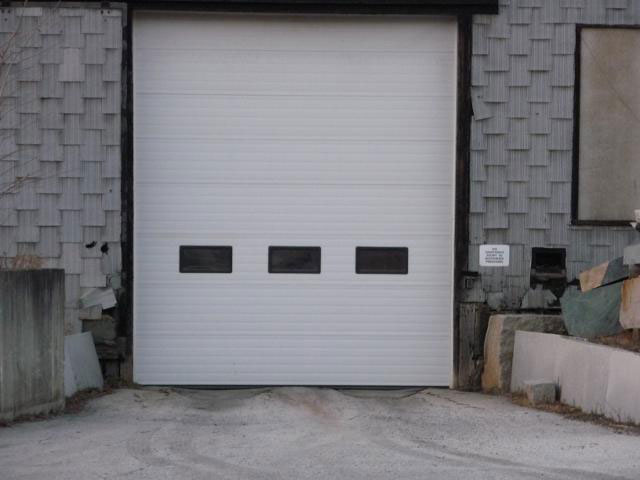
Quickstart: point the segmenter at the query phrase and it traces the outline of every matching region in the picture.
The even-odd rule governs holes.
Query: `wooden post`
[[[460,303],[459,320],[458,369],[457,382],[456,388],[460,390],[476,391],[481,389],[481,378],[484,361],[484,342],[490,315],[490,309],[487,305],[478,303]]]

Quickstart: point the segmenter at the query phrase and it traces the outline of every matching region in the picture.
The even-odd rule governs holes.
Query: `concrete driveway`
[[[213,391],[178,389],[121,390],[91,402],[82,413],[0,429],[0,479],[23,479],[208,479],[394,479],[589,479],[640,478],[640,438],[595,425],[569,420],[557,415],[518,407],[503,398],[435,389],[419,391],[357,391],[305,388],[279,388],[258,390]]]

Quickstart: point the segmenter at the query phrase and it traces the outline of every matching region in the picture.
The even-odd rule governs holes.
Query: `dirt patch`
[[[120,384],[120,382],[109,382],[102,390],[94,389],[89,389],[78,392],[71,397],[66,399],[64,409],[46,414],[28,415],[18,417],[11,421],[0,421],[0,428],[7,427],[22,423],[47,420],[65,414],[77,414],[82,412],[90,400],[114,393],[117,388],[131,387],[127,384]]]
[[[78,392],[66,400],[64,412],[66,414],[77,414],[83,411],[87,404],[90,400],[104,396],[113,393],[113,388],[109,386],[105,386],[105,388],[101,390],[95,389],[89,389]]]
[[[48,414],[28,415],[18,417],[11,421],[0,421],[0,428],[7,428],[15,425],[20,423],[42,421],[54,417],[62,413],[63,412],[53,412]]]
[[[66,399],[64,413],[67,414],[76,414],[82,412],[90,400],[114,393],[115,390],[123,388],[134,389],[140,387],[137,384],[117,378],[110,378],[105,381],[104,386],[102,390],[96,389],[89,389],[78,392],[71,397]]]
[[[558,402],[550,404],[532,405],[528,402],[526,395],[522,394],[512,394],[511,399],[513,403],[520,406],[557,414],[561,415],[567,419],[595,424],[608,428],[618,433],[622,433],[636,435],[640,435],[640,425],[629,423],[625,423],[617,422],[604,416],[585,412],[578,408]]]

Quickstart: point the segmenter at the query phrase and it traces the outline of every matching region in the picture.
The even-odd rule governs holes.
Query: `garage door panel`
[[[443,219],[406,215],[380,215],[377,222],[367,217],[346,218],[338,215],[327,215],[310,219],[303,214],[273,214],[271,219],[265,219],[264,214],[228,215],[193,216],[188,220],[176,216],[175,220],[167,220],[163,223],[151,220],[151,227],[145,230],[145,224],[141,224],[140,233],[172,233],[185,240],[193,234],[210,241],[204,242],[209,245],[213,239],[206,225],[217,222],[222,233],[228,232],[226,236],[239,236],[260,229],[264,235],[274,240],[280,238],[291,238],[290,234],[305,235],[314,243],[314,238],[319,238],[328,226],[332,228],[333,234],[345,237],[356,230],[360,234],[383,235],[390,230],[403,230],[394,236],[399,239],[402,234],[413,235],[424,234],[427,227],[419,224],[405,225],[415,219],[431,221],[431,241],[438,241],[437,235],[450,236],[448,222]],[[183,229],[188,231],[189,235],[179,234]]]
[[[159,94],[173,100],[177,97],[197,96],[207,99],[218,96],[222,100],[245,96],[255,98],[261,103],[285,98],[285,105],[306,99],[310,100],[309,109],[319,100],[326,99],[335,102],[342,98],[349,98],[351,102],[361,101],[415,98],[418,102],[441,96],[451,97],[451,91],[440,81],[443,74],[448,74],[455,64],[449,52],[442,54],[421,53],[410,56],[386,55],[368,55],[368,62],[354,62],[354,55],[335,53],[328,55],[305,55],[307,62],[323,62],[323,71],[314,72],[305,65],[298,65],[296,55],[286,55],[282,62],[256,66],[252,68],[245,65],[235,72],[225,64],[195,77],[184,73],[219,58],[219,52],[214,52],[185,65],[181,54],[176,55],[177,62],[169,68],[141,69],[147,79],[139,85],[147,90],[140,97],[148,100]],[[165,55],[161,55],[163,63],[172,60]],[[354,80],[354,72],[361,76]],[[150,53],[144,50],[145,57]],[[147,57],[147,63],[153,60]],[[295,71],[290,65],[296,65]],[[236,61],[242,57],[237,55]]]
[[[359,158],[349,157],[323,159],[321,154],[317,154],[317,163],[302,163],[294,159],[289,160],[281,159],[267,163],[256,160],[221,159],[217,162],[222,171],[218,173],[208,170],[205,165],[210,162],[210,158],[191,163],[190,168],[198,169],[202,175],[197,183],[246,185],[250,184],[299,184],[308,185],[321,175],[327,183],[349,185],[385,183],[390,184],[417,185],[417,178],[427,177],[431,185],[451,186],[451,172],[444,168],[434,171],[434,165],[438,163],[436,158],[431,162],[427,159],[398,161],[395,169],[391,171],[384,166],[384,162],[391,162],[394,158],[393,153],[375,160],[368,164]],[[170,173],[174,182],[184,180],[181,185],[188,182],[188,174],[181,166],[180,158],[155,159],[154,169]],[[147,180],[162,182],[162,176],[154,172]],[[271,196],[278,195],[276,191],[267,193]],[[343,193],[339,196],[343,198],[348,193]],[[239,201],[249,201],[240,197]],[[432,197],[437,198],[434,191]],[[416,173],[422,175],[416,178]],[[310,198],[309,203],[315,200]],[[278,201],[277,197],[272,201]]]
[[[198,183],[211,182],[222,184],[226,194],[231,187],[224,187],[230,183],[261,183],[313,184],[320,174],[324,182],[334,184],[359,184],[379,181],[410,184],[437,183],[451,185],[453,166],[442,162],[451,156],[451,141],[413,142],[357,142],[301,141],[297,139],[285,142],[243,141],[194,141],[161,139],[147,142],[138,148],[138,155],[153,159],[139,169],[141,176],[140,183],[156,185],[169,182],[195,182],[185,165],[184,149],[192,149],[188,162],[189,168],[199,171]],[[193,193],[199,195],[209,195],[213,198],[220,195],[216,190]],[[244,198],[241,193],[228,192],[240,201]],[[438,197],[436,192],[426,191],[425,196]],[[278,195],[278,191],[273,191],[270,196]],[[393,170],[388,167],[391,161],[394,166]]]
[[[256,159],[256,155],[262,154],[263,161],[269,163],[279,159],[271,154],[276,153],[284,158],[293,158],[297,156],[300,162],[314,163],[314,157],[305,155],[326,155],[325,160],[331,160],[335,154],[348,158],[355,157],[359,159],[366,155],[371,155],[371,161],[375,161],[378,156],[396,155],[399,161],[403,161],[405,156],[422,156],[426,162],[449,155],[451,151],[451,144],[449,140],[436,139],[429,141],[422,139],[410,142],[406,141],[399,142],[385,141],[376,138],[372,138],[361,141],[343,141],[329,142],[325,140],[312,140],[296,138],[289,138],[285,140],[273,139],[252,139],[242,140],[203,138],[195,140],[175,138],[167,139],[156,132],[157,139],[150,142],[140,142],[135,149],[140,155],[153,155],[149,162],[173,155],[178,162],[183,157],[185,146],[192,146],[188,161],[196,161],[209,158],[214,154],[224,154],[225,159],[245,158]],[[151,174],[152,168],[146,163],[139,168],[147,168]],[[141,138],[138,131],[135,138]]]
[[[139,383],[244,385],[269,384],[386,385],[448,385],[451,373],[452,255],[456,23],[451,19],[388,17],[306,17],[136,13],[133,28],[134,62],[134,207],[134,377]],[[179,248],[183,245],[216,245],[233,247],[233,270],[226,274],[179,274]],[[312,275],[268,274],[268,246],[321,246],[321,273]],[[355,249],[359,246],[408,247],[408,275],[364,275],[355,273]]]
[[[247,316],[246,320],[238,322],[234,320],[230,325],[223,322],[218,324],[222,330],[233,336],[240,335],[244,336],[264,334],[266,338],[288,334],[295,336],[309,335],[309,326],[316,326],[322,320],[322,328],[318,328],[313,332],[314,336],[326,336],[328,332],[342,337],[359,336],[364,332],[374,335],[394,335],[399,329],[406,330],[414,329],[419,332],[422,321],[420,316],[405,320],[406,314],[399,314],[399,318],[391,325],[384,314],[380,314],[377,323],[375,317],[364,317],[359,320],[363,327],[359,328],[339,322],[329,322],[324,318],[295,314],[289,321],[285,321],[281,312],[268,315]],[[140,330],[152,340],[156,335],[160,341],[163,336],[169,335],[173,336],[177,333],[166,325],[160,324],[152,330]],[[206,326],[211,321],[204,318],[200,320],[180,321],[183,329],[195,328],[199,329]],[[429,338],[436,345],[448,336],[448,331],[442,331],[440,339],[437,332],[433,332]],[[273,324],[273,331],[262,326],[265,321]],[[174,345],[172,348],[178,352],[181,350]],[[413,353],[407,353],[408,358],[414,357]],[[235,347],[240,348],[239,342],[234,342]],[[189,352],[190,356],[195,354],[190,347]],[[271,348],[272,354],[276,355],[277,351]],[[157,341],[149,344],[153,346],[158,344]],[[139,347],[144,348],[144,341]],[[233,327],[229,331],[226,327]],[[163,355],[160,351],[156,355]],[[407,337],[401,337],[403,341]],[[427,341],[423,338],[422,343]],[[267,344],[264,348],[269,349]]]
[[[204,274],[192,274],[195,278],[188,280],[183,279],[178,272],[178,256],[172,252],[163,266],[157,266],[158,261],[151,261],[139,264],[147,273],[139,278],[156,287],[160,285],[170,286],[178,291],[178,285],[194,286],[203,284],[214,286],[218,288],[222,285],[228,285],[236,288],[249,282],[259,283],[261,287],[272,284],[276,285],[289,284],[293,281],[306,285],[324,285],[324,279],[320,281],[308,279],[294,278],[280,274],[284,278],[274,279],[268,277],[267,266],[267,246],[265,246],[263,255],[256,256],[241,262],[235,260],[233,274],[234,280],[214,279],[203,278]],[[326,261],[332,253],[327,251],[324,255],[324,260],[322,264],[322,276],[332,280],[334,289],[340,287],[344,288],[349,287],[355,282],[365,285],[385,285],[393,288],[388,279],[374,278],[373,274],[366,278],[361,274],[355,280],[355,246],[343,255],[343,260]],[[451,250],[442,248],[432,256],[416,255],[410,259],[409,270],[411,275],[407,276],[408,280],[397,280],[397,284],[403,286],[417,283],[411,277],[420,275],[432,277],[438,276],[444,279],[439,282],[432,282],[424,286],[424,290],[431,290],[434,286],[443,285],[450,286],[446,278],[450,276],[450,268],[442,267],[437,260],[436,256],[448,256]],[[235,253],[236,258],[243,256],[242,250]],[[161,275],[166,278],[159,282],[156,277]],[[377,243],[378,246],[391,243],[391,241]],[[188,242],[194,244],[203,242]],[[354,275],[354,279],[348,278]]]
[[[145,12],[137,14],[135,19],[138,30],[145,29],[144,34],[136,37],[136,48],[181,48],[188,51],[202,49],[203,45],[236,50],[248,50],[256,55],[264,51],[293,52],[327,50],[341,51],[350,48],[356,51],[401,51],[406,52],[430,50],[449,52],[457,34],[451,29],[452,19],[431,17],[428,30],[421,27],[425,24],[410,17],[360,17],[360,21],[353,21],[359,17],[349,16],[318,15],[312,16],[267,16],[215,15],[215,30],[212,30],[212,16],[205,14]],[[292,42],[292,38],[304,38],[304,43]]]
[[[400,113],[390,110],[371,110],[329,111],[323,112],[280,110],[276,106],[271,110],[244,112],[237,111],[232,108],[233,115],[226,115],[222,118],[215,114],[222,108],[201,106],[198,110],[184,105],[190,102],[181,102],[177,99],[176,106],[168,105],[164,108],[153,107],[154,117],[137,133],[143,137],[154,138],[154,132],[165,131],[169,132],[168,138],[194,139],[207,138],[229,139],[240,138],[262,139],[269,138],[294,138],[321,139],[329,141],[344,140],[356,141],[373,136],[379,140],[398,141],[405,140],[412,141],[424,139],[450,140],[453,115],[450,109],[450,101],[424,102],[429,104],[419,113],[410,112]],[[191,118],[198,120],[195,124],[185,120]],[[437,121],[432,120],[434,116],[438,117]],[[154,104],[158,101],[150,99]],[[217,102],[201,102],[205,104]]]
[[[450,126],[454,116],[441,111],[439,115],[445,119],[435,125],[427,125],[406,119],[393,122],[386,114],[372,115],[364,113],[347,118],[343,117],[334,121],[327,119],[316,120],[301,113],[298,123],[292,120],[264,117],[236,118],[230,117],[209,122],[205,119],[198,118],[199,122],[189,125],[180,125],[165,121],[153,121],[139,131],[140,138],[154,139],[153,133],[164,126],[168,132],[165,138],[179,138],[196,141],[204,138],[241,140],[246,139],[277,139],[300,138],[310,140],[320,139],[331,142],[340,141],[361,141],[371,135],[379,139],[390,141],[415,141],[425,138],[429,140],[438,140],[450,136]],[[181,115],[177,112],[175,116],[175,122],[182,122],[188,115]]]
[[[329,123],[338,119],[348,122],[365,119],[372,120],[379,119],[391,122],[399,122],[408,119],[428,125],[433,119],[433,112],[451,117],[450,103],[451,95],[439,95],[435,92],[431,96],[409,97],[387,96],[389,97],[348,95],[327,97],[297,96],[286,97],[238,95],[234,96],[198,95],[177,94],[167,95],[162,93],[140,95],[138,111],[152,111],[161,115],[145,123],[145,127],[165,124],[171,120],[167,115],[179,117],[205,119],[213,125],[223,123],[216,113],[223,109],[229,112],[223,120],[234,119],[250,120],[255,119],[290,122],[295,119],[310,119]],[[158,106],[158,99],[163,100]],[[184,125],[172,125],[178,127]]]
[[[217,184],[189,185],[191,201],[171,203],[170,199],[179,197],[185,190],[185,185],[162,184],[148,189],[143,184],[138,187],[150,197],[166,197],[169,203],[160,202],[138,222],[139,232],[160,234],[167,238],[173,236],[192,241],[200,239],[207,244],[215,238],[236,237],[252,234],[261,235],[268,241],[290,238],[291,235],[308,237],[309,241],[315,242],[330,229],[330,235],[352,238],[364,235],[388,235],[391,239],[409,235],[429,235],[422,241],[431,244],[450,238],[451,222],[449,211],[452,200],[449,196],[451,186],[412,186],[408,188],[392,188],[391,184],[384,186],[352,186],[345,188],[310,186],[275,186],[271,188],[237,185],[233,188],[223,187]],[[198,195],[200,191],[213,188],[220,191],[235,190],[245,194],[238,202],[232,196],[212,198]],[[300,203],[292,204],[290,198],[301,198]],[[432,194],[424,194],[424,190],[430,190]]]
[[[188,307],[185,303],[177,304],[173,298],[150,292],[146,294],[151,304],[143,308],[158,313],[165,309],[168,313],[188,312],[192,309],[197,311],[206,306],[209,311],[234,314],[245,312],[251,314],[261,312],[261,308],[269,307],[268,315],[309,313],[311,319],[327,313],[337,314],[348,310],[356,314],[362,309],[375,310],[377,314],[382,314],[385,308],[400,315],[407,314],[423,315],[424,308],[447,292],[447,286],[430,285],[412,289],[405,285],[400,296],[392,292],[387,292],[383,295],[374,284],[370,289],[351,289],[345,285],[341,294],[334,288],[321,287],[312,283],[298,286],[288,285],[286,289],[279,288],[280,294],[260,285],[252,286],[247,284],[242,293],[218,291],[219,288],[210,289],[193,287],[182,294],[182,298],[189,301]],[[180,328],[180,324],[175,324],[176,331]],[[393,319],[386,318],[389,323],[393,323]],[[371,295],[372,291],[378,295]],[[215,318],[212,323],[218,322]]]
[[[441,245],[435,245],[424,254],[407,242],[402,245],[409,247],[409,270],[412,275],[402,276],[398,275],[392,284],[386,276],[359,275],[355,273],[355,245],[339,249],[332,249],[323,246],[322,279],[302,278],[300,274],[293,276],[280,273],[277,278],[267,272],[268,245],[264,242],[256,247],[236,247],[234,254],[233,279],[221,278],[213,278],[206,274],[191,274],[186,277],[178,272],[178,245],[160,250],[148,250],[148,256],[156,259],[151,259],[138,264],[146,271],[140,278],[152,285],[174,285],[177,290],[181,285],[196,286],[202,284],[220,286],[228,285],[237,288],[239,283],[258,282],[264,289],[270,284],[279,285],[294,282],[316,286],[325,284],[324,276],[332,281],[332,288],[353,286],[353,284],[374,285],[384,284],[391,288],[396,284],[401,286],[426,283],[425,278],[431,280],[424,286],[425,290],[429,290],[435,285],[449,285],[450,266],[442,266],[441,256],[450,256],[451,251],[444,238]],[[377,246],[394,246],[393,239],[375,242]],[[216,244],[229,244],[235,242],[229,241],[210,241]],[[201,244],[205,242],[195,240],[184,244]],[[365,247],[373,242],[369,241],[358,244]],[[272,243],[282,244],[287,242],[280,240]],[[158,262],[157,258],[166,258],[164,262]],[[311,243],[307,241],[295,243]],[[261,253],[255,254],[256,249]]]

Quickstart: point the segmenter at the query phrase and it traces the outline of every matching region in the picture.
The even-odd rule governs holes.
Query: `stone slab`
[[[66,398],[73,396],[78,390],[75,379],[75,375],[70,361],[68,358],[65,358],[64,365],[64,394]],[[67,355],[64,357],[68,357]]]
[[[526,381],[524,390],[527,396],[528,402],[532,405],[550,404],[556,402],[556,383],[545,380],[534,380],[530,381]]]
[[[595,288],[624,280],[629,277],[629,266],[623,264],[623,257],[619,257],[613,260],[608,261],[580,273],[579,277],[580,283],[580,288],[582,292],[587,292]]]
[[[94,306],[98,306],[103,310],[109,309],[115,307],[117,304],[115,294],[112,288],[94,288],[83,295],[79,300],[80,308],[89,308]]]
[[[636,329],[640,328],[640,276],[623,282],[621,294],[621,298],[620,315],[619,319],[621,326],[625,329]]]
[[[609,367],[609,359],[613,350],[612,348],[587,342],[588,341],[569,338],[564,338],[557,343],[558,351],[556,359],[556,370],[560,387],[560,399],[563,403],[581,408],[585,411],[599,414],[603,414],[606,401],[606,389]]]
[[[525,332],[521,331],[516,333],[515,337],[511,384],[509,389],[513,392],[524,392],[525,383],[531,379],[542,378],[557,384],[559,381],[559,376],[556,370],[556,358],[558,350],[557,344],[563,337],[560,335],[535,332]]]
[[[622,283],[616,283],[583,292],[568,288],[561,299],[562,311],[566,328],[570,335],[585,338],[595,338],[601,336],[609,336],[618,334],[623,330],[619,320],[621,300]]]
[[[604,412],[606,416],[615,420],[623,422],[631,422],[640,424],[640,383],[639,379],[640,365],[640,355],[630,352],[620,350],[612,353],[610,359],[610,365]]]
[[[511,384],[511,374],[515,334],[518,330],[554,333],[565,333],[564,323],[561,316],[555,315],[513,314],[491,315],[485,341],[484,357],[485,363],[482,378],[482,387],[485,392],[497,393],[508,392]]]
[[[560,391],[560,399],[563,403],[577,407],[588,413],[601,414],[616,421],[640,423],[640,374],[640,354],[633,352],[591,343],[584,340],[534,332],[517,332],[513,360],[512,392],[525,392],[526,382],[533,378],[545,378],[557,383]]]
[[[70,370],[67,372],[72,374],[77,391],[94,388],[99,389],[103,389],[103,378],[92,335],[89,331],[80,334],[70,335],[65,337],[65,362],[68,362]]]

